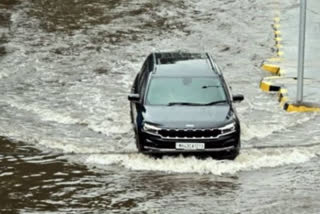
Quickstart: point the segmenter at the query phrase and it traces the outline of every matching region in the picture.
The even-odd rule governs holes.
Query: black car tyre
[[[236,158],[240,153],[241,143],[239,139],[239,143],[236,149],[230,152],[231,153],[227,155],[226,159],[231,160],[235,160]]]
[[[146,150],[143,148],[143,144],[142,146],[141,143],[139,135],[136,133],[135,134],[135,138],[136,146],[138,150],[138,152],[142,152],[142,153]]]
[[[228,160],[235,160],[236,158],[239,154],[239,150],[235,150],[231,152],[230,153],[226,158]]]

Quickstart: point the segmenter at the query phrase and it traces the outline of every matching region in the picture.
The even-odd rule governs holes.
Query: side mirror
[[[233,101],[236,102],[240,102],[244,100],[244,96],[240,94],[236,95],[233,95]]]
[[[138,94],[129,94],[128,96],[128,100],[131,102],[136,102],[136,103],[140,101],[140,95]]]

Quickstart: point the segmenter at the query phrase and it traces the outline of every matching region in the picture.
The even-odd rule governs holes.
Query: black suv
[[[135,133],[136,143],[139,152],[148,153],[208,153],[221,155],[227,158],[233,159],[239,154],[240,146],[240,124],[232,102],[241,101],[245,98],[241,95],[232,96],[229,88],[223,77],[222,73],[212,58],[208,53],[195,53],[168,52],[164,53],[153,53],[148,56],[143,65],[141,70],[135,78],[131,93],[128,97],[130,103],[131,119]]]

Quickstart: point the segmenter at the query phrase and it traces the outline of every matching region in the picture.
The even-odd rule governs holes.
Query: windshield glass
[[[188,104],[207,104],[222,101],[226,101],[226,95],[224,90],[218,78],[210,77],[155,77],[151,79],[151,80],[146,99],[146,103],[152,105],[168,105],[177,103]]]

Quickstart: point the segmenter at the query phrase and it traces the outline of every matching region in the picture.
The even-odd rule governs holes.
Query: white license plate
[[[201,150],[205,149],[205,144],[203,143],[176,143],[176,149],[187,150]]]

